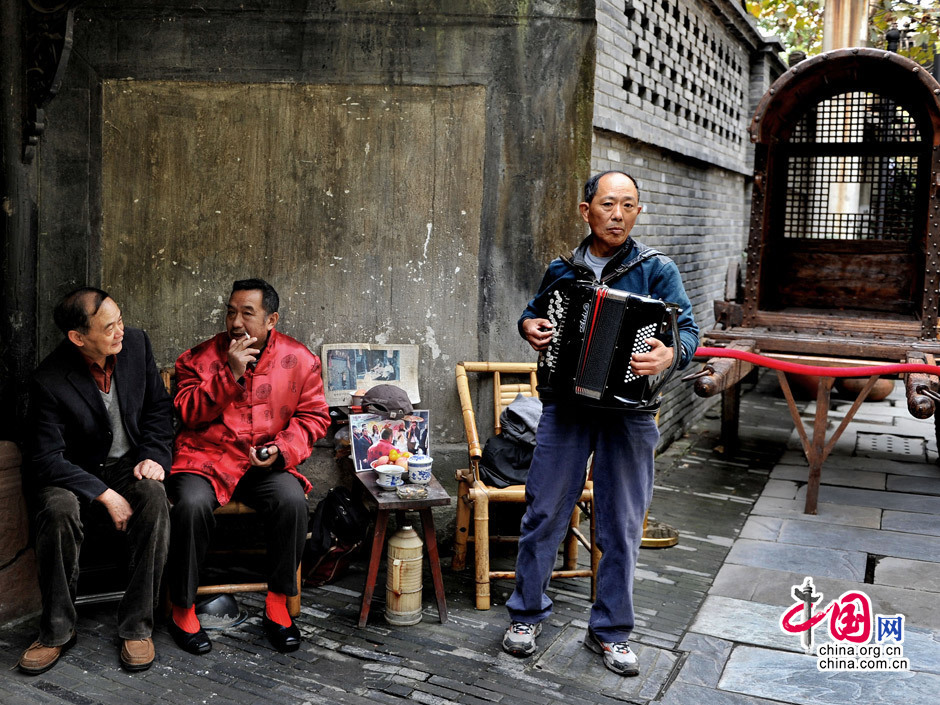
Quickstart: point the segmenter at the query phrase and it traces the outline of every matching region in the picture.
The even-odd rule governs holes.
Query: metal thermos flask
[[[422,593],[423,543],[416,531],[410,526],[404,526],[388,539],[387,568],[387,585],[385,618],[388,623],[402,626],[416,624],[422,620]]]

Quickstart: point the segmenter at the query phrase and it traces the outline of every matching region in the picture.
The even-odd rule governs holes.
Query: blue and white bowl
[[[422,455],[415,455],[408,458],[408,480],[413,484],[428,484],[432,475],[431,470],[433,459],[430,457]]]
[[[400,485],[405,484],[402,476],[406,469],[396,465],[383,465],[375,468],[377,475],[376,484],[380,487],[386,490],[394,490]]]

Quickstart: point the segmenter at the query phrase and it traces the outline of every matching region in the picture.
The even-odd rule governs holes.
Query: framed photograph
[[[392,384],[403,388],[413,404],[420,403],[418,387],[418,345],[379,345],[364,343],[340,343],[323,345],[321,349],[321,360],[324,391],[328,406],[345,406],[349,404],[353,393],[359,389],[367,390],[378,384]]]
[[[392,448],[398,453],[408,452],[414,454],[421,452],[426,455],[430,455],[429,440],[429,410],[415,410],[412,414],[393,420],[378,414],[352,414],[349,421],[353,464],[357,472],[370,469],[372,462],[390,454]]]

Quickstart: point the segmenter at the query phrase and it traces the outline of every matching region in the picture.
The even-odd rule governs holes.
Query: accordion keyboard
[[[551,390],[560,397],[612,408],[636,408],[653,400],[671,372],[653,376],[635,374],[630,365],[631,355],[651,351],[646,339],[660,336],[670,328],[674,338],[678,335],[675,322],[678,306],[654,299],[579,281],[552,290],[547,295],[546,317],[554,327],[548,346],[540,352],[537,370],[540,386]]]
[[[653,348],[644,341],[658,332],[659,325],[652,323],[638,329],[633,344],[631,354],[640,354],[648,352]],[[626,372],[623,382],[628,383],[636,380],[641,377],[634,373],[631,366],[627,365]]]
[[[557,354],[565,324],[567,309],[567,298],[558,290],[554,290],[550,295],[547,312],[547,317],[553,326],[552,337],[549,346],[543,355],[539,357],[538,366],[554,370],[557,362]]]

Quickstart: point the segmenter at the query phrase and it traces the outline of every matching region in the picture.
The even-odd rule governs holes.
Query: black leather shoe
[[[200,655],[210,652],[212,647],[211,642],[205,630],[201,628],[195,633],[190,633],[183,630],[170,618],[168,622],[168,630],[177,645],[182,649],[194,655]]]
[[[263,625],[265,633],[269,641],[276,650],[283,653],[295,651],[299,648],[301,641],[300,631],[292,621],[290,627],[285,627],[271,620],[265,614],[263,617]]]

